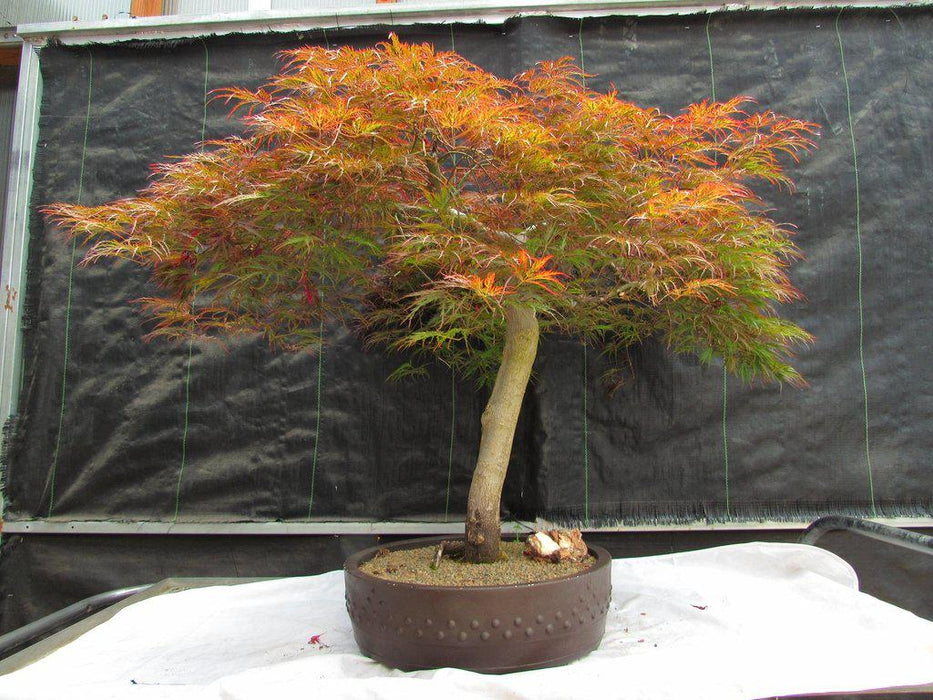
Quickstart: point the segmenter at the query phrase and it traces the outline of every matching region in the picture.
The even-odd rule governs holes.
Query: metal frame
[[[18,26],[15,33],[24,41],[13,140],[13,155],[6,211],[0,293],[5,297],[7,284],[11,291],[10,306],[0,320],[0,422],[5,423],[16,409],[22,378],[21,322],[32,174],[42,88],[37,47],[52,39],[66,44],[111,43],[133,40],[172,39],[243,32],[282,32],[370,25],[467,22],[501,23],[518,15],[601,16],[622,13],[633,15],[661,15],[800,8],[885,7],[932,6],[933,0],[786,0],[779,5],[769,0],[748,0],[742,3],[724,3],[699,0],[567,0],[545,3],[530,0],[471,0],[461,3],[444,0],[430,4],[401,6],[381,5],[318,11],[270,11],[212,15],[199,17],[167,16],[88,22],[43,23]],[[4,532],[14,534],[242,534],[246,535],[397,534],[442,534],[460,532],[461,523],[425,522],[373,522],[317,521],[302,523],[222,523],[120,522],[26,520],[3,523]],[[656,531],[767,530],[803,529],[809,522],[714,523],[699,521],[687,524],[631,527],[622,525],[584,529],[593,532]],[[906,527],[933,527],[933,518],[912,519],[885,519],[885,523]],[[532,527],[527,523],[505,524],[505,531]],[[0,492],[0,514],[4,503]]]
[[[933,556],[933,536],[912,532],[885,524],[848,516],[833,515],[820,518],[812,523],[801,537],[801,543],[813,545],[825,534],[835,531],[844,531],[931,556]]]
[[[381,5],[310,11],[283,10],[209,15],[199,17],[169,16],[123,19],[93,22],[65,22],[24,25],[17,28],[19,36],[29,41],[54,38],[66,44],[105,43],[144,39],[171,39],[238,32],[278,32],[402,23],[407,25],[421,23],[480,22],[496,25],[516,16],[555,15],[567,17],[600,16],[622,13],[633,15],[669,15],[753,10],[772,11],[796,8],[913,7],[933,4],[933,0],[808,0],[746,0],[742,2],[721,2],[698,0],[567,0],[543,3],[532,0],[471,0],[464,2],[444,1],[406,6]]]
[[[118,589],[91,596],[5,634],[0,637],[0,659],[5,658],[25,647],[31,645],[53,633],[77,622],[101,610],[151,588],[151,584]]]
[[[255,582],[269,579],[253,577],[200,577],[196,578],[168,578],[156,583],[110,591],[90,597],[0,637],[0,676],[15,671],[41,659],[110,619],[123,608],[149,598],[169,593],[210,586],[229,586]],[[28,648],[21,648],[28,643]]]
[[[436,521],[371,521],[323,520],[304,522],[188,522],[142,521],[128,522],[86,521],[25,520],[3,522],[3,533],[12,534],[156,535],[290,536],[351,535],[444,535],[462,534],[463,524],[460,519],[450,522]],[[693,523],[656,525],[581,527],[581,531],[590,533],[633,532],[791,531],[804,529],[809,522],[764,521],[760,522],[727,522],[719,523],[698,521]],[[555,525],[542,518],[535,521],[507,521],[502,523],[502,532],[506,535],[522,532],[551,529]],[[933,527],[932,519],[916,518],[892,518],[876,520],[880,527],[917,528]]]
[[[132,522],[31,520],[3,522],[3,534],[74,534],[97,535],[293,535],[408,535],[431,534],[444,535],[463,534],[463,522],[459,520],[448,522],[401,521],[389,522],[331,521],[291,522],[194,522],[146,521]],[[535,527],[533,523],[517,523],[503,523],[503,532],[529,531]]]
[[[34,156],[38,135],[39,106],[41,100],[42,84],[37,47],[30,42],[23,42],[12,139],[7,199],[3,224],[3,256],[0,280],[4,305],[0,321],[0,425],[5,424],[16,408],[22,381],[22,341],[21,328],[26,262],[28,251],[29,204],[31,195]]]

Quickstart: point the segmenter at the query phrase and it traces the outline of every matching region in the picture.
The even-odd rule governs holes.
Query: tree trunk
[[[479,454],[468,498],[464,559],[474,563],[495,561],[499,558],[500,526],[499,514],[501,495],[520,409],[537,351],[539,332],[538,323],[533,309],[519,306],[510,306],[505,308],[506,334],[502,360],[489,401],[482,415],[482,434]]]

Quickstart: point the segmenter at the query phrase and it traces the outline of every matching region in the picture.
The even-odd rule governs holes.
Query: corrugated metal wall
[[[370,6],[376,4],[375,0],[271,0],[271,10],[300,10],[323,9],[358,8],[362,6]],[[398,0],[399,4],[409,7],[421,5],[445,5],[449,4],[455,8],[457,4],[455,0],[448,3],[447,0]]]
[[[169,0],[165,4],[165,14],[196,15],[237,12],[246,12],[249,8],[249,0]]]
[[[371,5],[375,5],[375,0],[316,0],[312,1],[306,0],[272,0],[271,5],[271,9],[276,10],[290,10],[333,9]],[[425,4],[435,0],[404,0],[405,4],[409,6],[420,4]]]
[[[40,22],[70,21],[74,18],[85,21],[100,21],[103,17],[116,18],[129,16],[131,0],[0,0],[0,27]],[[250,0],[165,0],[164,14],[190,15],[200,15],[249,11]],[[374,5],[376,0],[271,0],[271,10],[294,10],[333,9]],[[403,0],[405,5],[436,4],[436,0]]]
[[[84,21],[101,20],[105,14],[110,18],[128,17],[130,8],[131,0],[0,0],[0,13],[3,17],[0,24],[18,25],[39,22],[70,21],[75,17]]]
[[[320,9],[327,8],[335,8],[346,7],[352,5],[358,6],[364,3],[358,2],[352,3],[345,0],[318,0],[312,4],[305,0],[272,0],[271,7],[274,10],[299,9],[309,9],[313,7]]]

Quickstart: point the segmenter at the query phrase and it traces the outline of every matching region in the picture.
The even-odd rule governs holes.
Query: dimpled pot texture
[[[590,547],[590,554],[597,559],[593,567],[568,577],[532,583],[499,586],[445,587],[387,581],[359,571],[359,565],[373,557],[381,549],[408,549],[440,543],[442,537],[405,541],[365,550],[348,558],[345,564],[346,603],[357,643],[362,653],[391,667],[407,671],[421,669],[452,667],[486,673],[504,673],[562,665],[581,657],[597,647],[603,635],[611,593],[611,557],[603,547]]]

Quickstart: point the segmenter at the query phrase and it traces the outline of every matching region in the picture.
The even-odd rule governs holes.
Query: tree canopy
[[[696,352],[705,360],[722,357],[728,369],[743,377],[802,382],[788,361],[790,345],[810,339],[806,331],[776,315],[774,306],[800,297],[787,275],[787,264],[798,255],[786,226],[771,220],[751,186],[754,180],[791,187],[782,165],[811,146],[815,125],[767,112],[745,111],[748,98],[694,104],[674,117],[587,89],[583,73],[569,58],[542,63],[510,80],[494,76],[456,54],[399,42],[395,37],[371,49],[306,47],[285,52],[283,70],[260,89],[229,88],[218,92],[245,121],[244,135],[204,143],[202,150],[154,168],[152,182],[138,196],[99,206],[51,205],[45,210],[68,231],[91,244],[85,260],[124,258],[149,268],[160,293],[141,302],[156,321],[153,336],[261,332],[273,343],[296,349],[319,344],[323,317],[336,317],[363,330],[368,341],[408,352],[433,354],[470,375],[489,378],[498,366],[508,305],[531,307],[543,332],[568,333],[617,351],[649,336],[661,336],[675,352]]]

